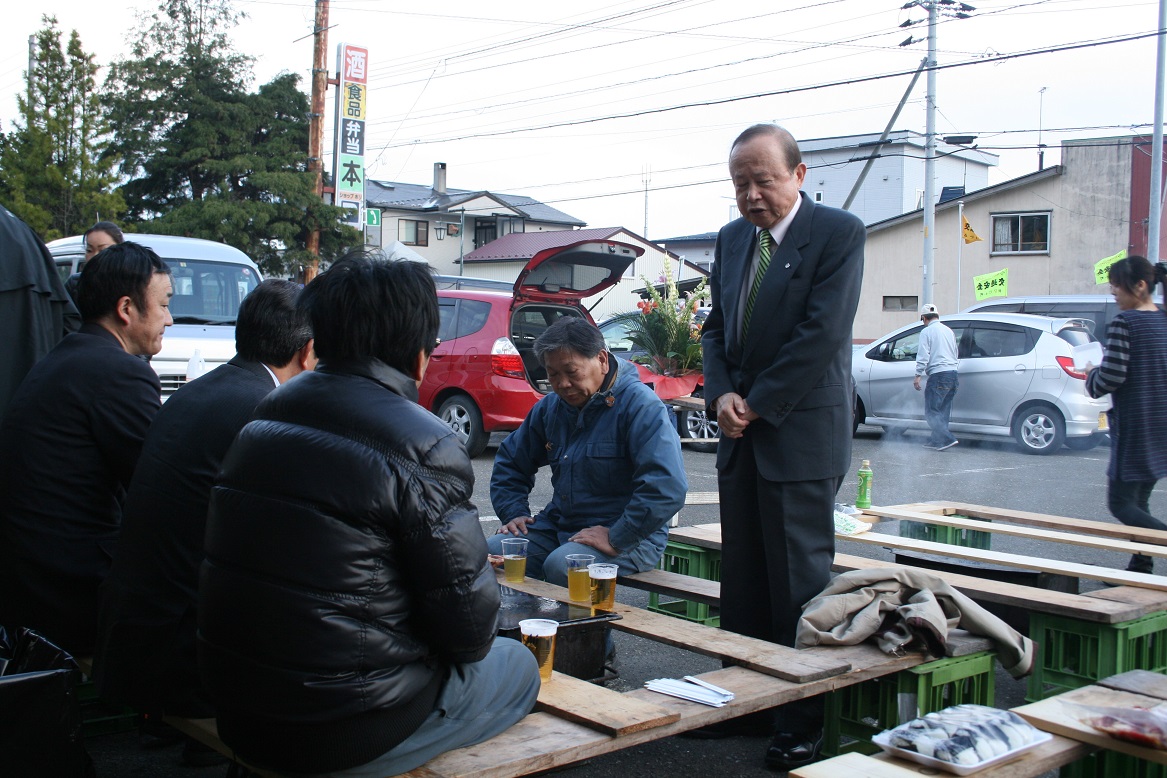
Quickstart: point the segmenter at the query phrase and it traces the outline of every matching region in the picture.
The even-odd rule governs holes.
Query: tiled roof
[[[478,197],[492,197],[518,211],[529,220],[585,227],[586,223],[552,207],[526,196],[480,191],[449,189],[445,195],[437,195],[431,187],[424,185],[377,181],[369,178],[366,182],[366,198],[369,206],[383,208],[434,212],[456,210],[459,203]]]
[[[511,233],[488,243],[465,255],[465,262],[474,262],[528,260],[542,250],[570,245],[589,240],[605,240],[625,231],[619,227],[576,230],[557,230],[537,232]]]
[[[718,233],[717,231],[699,234],[664,238],[654,240],[655,243],[664,244],[679,242],[703,242],[716,240]]]

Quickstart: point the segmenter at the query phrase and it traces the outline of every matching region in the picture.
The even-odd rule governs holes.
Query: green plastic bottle
[[[865,459],[861,461],[861,466],[858,471],[858,487],[855,507],[861,509],[866,509],[872,506],[871,495],[872,497],[872,487],[873,471],[870,465],[870,461]]]

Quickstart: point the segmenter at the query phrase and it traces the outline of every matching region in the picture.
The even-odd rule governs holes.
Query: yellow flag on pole
[[[967,244],[983,240],[975,232],[968,221],[967,218],[962,215],[962,230],[964,243]]]
[[[1126,248],[1115,254],[1098,261],[1094,266],[1094,273],[1096,284],[1105,284],[1109,282],[1109,267],[1120,260],[1126,258],[1127,254]]]

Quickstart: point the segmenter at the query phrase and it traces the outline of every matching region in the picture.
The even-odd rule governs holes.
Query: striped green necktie
[[[758,236],[759,252],[760,256],[756,275],[753,281],[747,300],[742,328],[743,338],[747,331],[755,301],[763,279],[767,271],[770,262],[773,245],[772,235],[768,229],[761,229]]]

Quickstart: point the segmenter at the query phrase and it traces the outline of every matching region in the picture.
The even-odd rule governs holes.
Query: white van
[[[150,247],[167,263],[173,275],[174,293],[170,306],[174,324],[165,332],[161,351],[150,360],[159,376],[164,400],[185,383],[188,363],[197,348],[205,362],[208,371],[232,358],[235,353],[235,324],[241,301],[262,279],[257,265],[244,253],[230,246],[212,241],[174,236],[126,233],[126,239]],[[47,243],[63,281],[84,265],[84,236],[74,236]]]

